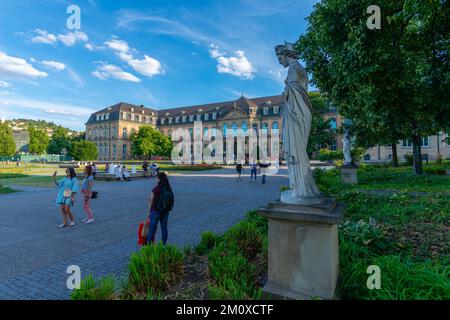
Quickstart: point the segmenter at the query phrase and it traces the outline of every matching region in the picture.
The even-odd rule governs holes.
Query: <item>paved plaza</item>
[[[72,228],[57,229],[61,221],[59,210],[55,204],[57,189],[16,187],[24,192],[0,196],[0,299],[68,299],[71,292],[66,288],[66,281],[69,275],[65,272],[69,265],[79,265],[83,277],[90,273],[96,277],[113,274],[119,279],[125,277],[130,254],[137,250],[137,231],[138,223],[144,220],[149,194],[155,183],[155,178],[137,180],[130,182],[107,182],[96,185],[94,189],[99,191],[99,198],[92,201],[95,218],[95,224],[85,225],[79,221],[84,217],[80,195],[74,209],[77,225]],[[257,182],[250,183],[249,170],[245,171],[241,182],[237,182],[233,168],[191,173],[176,173],[169,175],[175,194],[175,206],[169,217],[169,242],[180,247],[193,246],[199,242],[201,233],[210,230],[218,233],[222,233],[243,218],[248,210],[263,206],[278,197],[280,186],[288,184],[287,169],[281,169],[277,176],[268,176],[266,185],[262,185],[260,175]],[[158,240],[161,233],[158,228]]]

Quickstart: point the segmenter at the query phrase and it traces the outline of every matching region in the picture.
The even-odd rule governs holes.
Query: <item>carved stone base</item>
[[[343,184],[358,184],[357,169],[357,167],[347,167],[343,166],[342,168],[341,166],[341,180]]]
[[[280,198],[281,202],[287,204],[308,205],[318,205],[324,203],[325,199],[322,194],[321,196],[315,197],[298,197],[293,195],[293,190],[287,190],[282,192]]]
[[[334,299],[338,275],[339,250],[338,245],[338,231],[337,224],[342,220],[344,211],[343,204],[337,203],[334,199],[326,198],[323,204],[310,206],[285,204],[280,202],[269,203],[268,207],[259,209],[257,213],[269,219],[269,259],[268,281],[264,288],[265,296],[274,299],[311,299],[317,297],[328,299]]]

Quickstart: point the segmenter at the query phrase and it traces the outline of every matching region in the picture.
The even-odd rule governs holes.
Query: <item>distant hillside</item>
[[[54,131],[59,128],[62,128],[68,131],[68,136],[76,136],[80,135],[80,132],[58,125],[54,123],[43,120],[20,119],[14,119],[4,121],[9,124],[14,130],[26,130],[29,126],[33,126],[36,128],[45,130],[50,137]]]

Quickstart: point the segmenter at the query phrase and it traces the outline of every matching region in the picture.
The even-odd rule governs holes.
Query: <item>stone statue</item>
[[[325,199],[319,190],[315,182],[309,162],[307,151],[307,147],[311,126],[312,116],[311,112],[312,106],[307,93],[308,87],[308,79],[306,71],[298,61],[299,55],[292,44],[286,43],[285,44],[276,46],[275,51],[281,65],[288,69],[288,75],[285,81],[286,85],[283,94],[284,103],[282,136],[283,148],[288,167],[290,185],[290,189],[281,193],[281,202],[292,204],[311,205],[324,203]]]
[[[344,134],[342,140],[343,144],[344,166],[348,167],[352,167],[356,165],[353,161],[351,153],[351,136],[349,126],[351,125],[351,121],[347,119],[346,119],[343,126],[344,128]]]

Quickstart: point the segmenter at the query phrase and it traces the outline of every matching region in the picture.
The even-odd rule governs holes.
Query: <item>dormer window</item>
[[[194,121],[194,116],[192,115],[191,114],[189,118],[191,122]]]
[[[204,120],[207,121],[209,117],[209,114],[207,113],[205,114],[204,115]]]
[[[167,112],[166,114],[165,112],[165,116],[169,116],[171,114]]]
[[[212,119],[215,120],[216,120],[216,117],[217,115],[215,111],[213,114],[212,112]]]
[[[274,106],[273,108],[273,112],[274,114],[278,114],[279,112],[279,107],[278,106]]]
[[[269,105],[271,104],[271,101],[265,101],[267,102],[264,104]]]
[[[125,112],[121,115],[123,115],[122,119],[125,120],[127,119],[127,114]]]
[[[165,119],[163,118],[161,118],[160,122],[162,126],[164,123]]]
[[[131,108],[130,111],[133,112],[134,112],[134,108]]]
[[[168,120],[169,124],[172,124],[172,119],[174,118],[169,118]]]
[[[175,123],[179,123],[180,118],[178,115],[175,119]]]
[[[264,115],[268,115],[269,113],[269,108],[265,107],[264,109],[263,107],[263,113]]]
[[[186,122],[186,118],[188,118],[186,116],[182,116],[182,121],[183,123]]]

